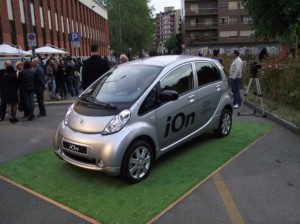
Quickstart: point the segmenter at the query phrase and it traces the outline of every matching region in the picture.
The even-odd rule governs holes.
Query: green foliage
[[[276,38],[280,38],[286,42],[297,44],[299,43],[300,27],[300,13],[300,0],[291,0],[287,1],[279,0],[266,1],[258,0],[242,0],[243,5],[248,9],[249,13],[253,19],[255,30],[255,35],[259,38],[263,39]]]
[[[123,0],[107,0],[106,3],[108,11],[109,26],[110,36],[110,47],[114,52],[116,56],[122,53],[128,53],[130,48],[132,49],[132,53],[136,54],[143,49],[147,49],[151,43],[154,30],[153,25],[152,12],[152,8],[149,8],[148,4],[148,0],[133,0],[129,1]]]
[[[263,68],[259,70],[259,78],[265,109],[269,112],[281,117],[299,127],[300,127],[300,66],[299,59],[292,58],[288,59],[284,59],[276,57],[270,57],[262,62]],[[245,91],[249,83],[250,79],[250,70],[249,61],[245,60],[248,62],[246,68],[243,68],[243,75],[241,87],[241,92]],[[222,55],[222,59],[225,67],[228,72],[231,62],[231,58]],[[254,102],[254,98],[252,93],[255,89],[255,85],[253,83],[251,88],[247,97],[247,101]],[[243,61],[245,59],[242,57]]]
[[[165,44],[165,46],[167,49],[168,50],[168,54],[181,54],[181,35],[179,34],[175,35],[173,35],[168,38]]]

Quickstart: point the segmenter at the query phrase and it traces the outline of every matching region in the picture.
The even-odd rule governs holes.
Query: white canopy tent
[[[38,48],[35,49],[35,53],[38,54],[67,54],[69,53],[65,51],[55,47],[51,45],[46,45],[46,46]],[[32,50],[28,51],[27,52],[31,54],[32,54]]]
[[[31,54],[31,53],[24,51],[18,46],[14,47],[16,46],[12,45],[9,44],[4,43],[0,45],[0,55],[4,55],[5,56],[9,55],[12,56],[14,55],[23,57],[26,56],[30,56]]]

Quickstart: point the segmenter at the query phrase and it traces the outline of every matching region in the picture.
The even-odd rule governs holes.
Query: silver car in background
[[[202,57],[186,56],[159,56],[133,61],[114,67],[100,78],[81,94],[68,110],[63,121],[59,124],[54,137],[54,151],[57,156],[67,162],[80,167],[93,170],[98,170],[113,176],[119,175],[125,180],[131,183],[137,183],[147,177],[155,160],[168,151],[208,131],[213,131],[219,137],[227,136],[230,132],[232,123],[232,101],[229,95],[227,80],[222,66],[216,60]]]

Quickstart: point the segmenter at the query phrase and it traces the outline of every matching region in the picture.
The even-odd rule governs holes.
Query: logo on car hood
[[[81,116],[79,119],[80,126],[81,124],[83,126],[86,122],[86,118]]]

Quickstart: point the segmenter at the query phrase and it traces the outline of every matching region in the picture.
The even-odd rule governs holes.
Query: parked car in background
[[[80,167],[93,170],[98,170],[113,176],[119,175],[125,180],[131,183],[137,183],[147,177],[155,160],[168,151],[208,131],[213,131],[219,137],[227,136],[230,132],[232,123],[232,101],[229,95],[227,79],[224,73],[222,65],[216,60],[202,57],[186,56],[160,56],[142,59],[125,63],[114,67],[86,89],[68,110],[63,121],[59,124],[54,137],[54,151],[57,156],[67,162]]]

